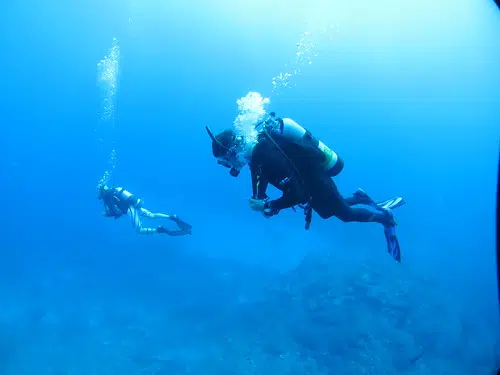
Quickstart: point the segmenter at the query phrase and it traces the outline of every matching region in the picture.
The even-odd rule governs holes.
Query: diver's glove
[[[280,211],[280,210],[275,208],[271,208],[270,205],[269,201],[266,201],[264,205],[263,213],[266,218],[268,218],[277,215]]]
[[[255,211],[260,212],[266,217],[268,218],[273,216],[279,213],[279,210],[271,208],[268,199],[258,199],[250,198],[249,201],[251,209]]]
[[[249,200],[250,208],[255,211],[260,212],[264,212],[266,201],[267,200],[250,198]]]

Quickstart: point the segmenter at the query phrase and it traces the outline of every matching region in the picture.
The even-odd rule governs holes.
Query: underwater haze
[[[22,0],[0,4],[0,120],[4,135],[0,142],[1,197],[3,202],[0,279],[0,375],[211,374],[215,375],[340,374],[488,374],[500,364],[495,238],[496,192],[500,128],[500,13],[492,0],[280,1],[51,0],[44,2]],[[335,181],[344,196],[361,188],[377,201],[402,196],[408,204],[394,210],[403,262],[390,258],[382,228],[377,224],[345,223],[335,218],[324,220],[314,213],[310,230],[304,230],[304,212],[288,209],[267,220],[250,209],[251,181],[248,167],[236,179],[217,163],[205,125],[216,134],[231,127],[249,136],[254,121],[271,112],[294,119],[341,156],[346,165]],[[102,183],[124,187],[140,197],[149,211],[176,214],[193,226],[191,236],[138,235],[126,216],[117,220],[103,216],[103,203],[97,199],[97,186]]]

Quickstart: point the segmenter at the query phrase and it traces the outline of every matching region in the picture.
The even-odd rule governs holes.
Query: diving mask
[[[224,156],[217,158],[217,163],[229,169],[230,169],[230,176],[237,177],[242,169],[246,163],[242,152],[236,152],[236,150],[230,150],[233,152],[229,152]]]

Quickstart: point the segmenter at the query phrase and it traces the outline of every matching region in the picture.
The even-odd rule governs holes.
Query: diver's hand
[[[255,211],[260,212],[264,212],[265,204],[266,201],[252,198],[249,199],[250,208]]]

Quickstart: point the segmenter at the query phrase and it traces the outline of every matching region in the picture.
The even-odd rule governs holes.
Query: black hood
[[[235,144],[236,139],[236,135],[234,131],[229,129],[230,130],[225,130],[215,136],[213,134],[207,126],[207,130],[212,140],[212,151],[215,158],[226,156],[228,152]]]

